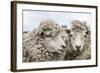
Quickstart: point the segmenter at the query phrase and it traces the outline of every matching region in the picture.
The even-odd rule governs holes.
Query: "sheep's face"
[[[46,44],[47,46],[48,44],[48,51],[51,52],[56,53],[60,53],[60,54],[64,52],[65,52],[66,46],[65,42],[64,41],[64,37],[65,39],[64,35],[64,31],[59,29],[56,28],[58,27],[54,28],[44,28],[41,33],[41,38],[43,38],[45,40]]]
[[[66,45],[64,41],[64,37],[65,39],[64,35],[63,31],[64,32],[60,26],[54,22],[52,21],[43,21],[42,23],[41,21],[40,28],[39,26],[40,30],[39,33],[41,37],[45,42],[46,46],[47,45],[49,53],[50,52],[57,53],[61,53],[65,52],[66,46]]]
[[[65,52],[66,48],[66,45],[63,39],[60,34],[55,37],[46,37],[45,39],[48,46],[48,50],[49,52],[58,53],[60,54]]]
[[[70,43],[72,46],[74,51],[76,51],[81,52],[83,49],[85,42],[88,32],[89,31],[77,30],[73,30],[75,31],[71,31],[69,36],[70,38],[70,42],[72,43]]]

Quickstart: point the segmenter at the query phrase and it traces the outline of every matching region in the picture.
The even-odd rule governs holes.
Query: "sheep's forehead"
[[[84,27],[80,24],[81,25],[77,24],[79,25],[75,25],[72,29],[72,30],[76,30],[77,29],[85,31],[87,29]]]
[[[84,35],[85,33],[85,31],[81,30],[75,30],[71,32],[71,34],[76,35]]]
[[[85,23],[78,20],[74,20],[73,22],[72,20],[72,28],[73,30],[76,29],[86,30],[88,26],[86,25],[86,21]]]

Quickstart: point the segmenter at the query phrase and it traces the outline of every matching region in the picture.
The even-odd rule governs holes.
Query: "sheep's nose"
[[[77,46],[78,45],[74,46],[79,50],[81,47],[81,45]]]
[[[62,48],[66,48],[66,46],[65,45],[61,45]]]

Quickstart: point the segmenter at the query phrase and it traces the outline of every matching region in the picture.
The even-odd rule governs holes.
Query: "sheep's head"
[[[65,52],[66,48],[66,45],[64,41],[60,35],[55,36],[54,38],[50,37],[51,38],[46,38],[46,42],[48,46],[48,50],[49,52],[58,53],[60,54]]]
[[[70,42],[72,43],[70,43],[75,51],[82,51],[83,47],[84,47],[85,41],[87,37],[88,31],[76,30],[72,31],[71,31],[69,35],[70,39]]]
[[[41,22],[39,29],[40,29],[39,33],[39,37],[40,35],[43,40],[44,38],[45,43],[48,47],[48,51],[51,52],[56,53],[60,53],[65,52],[66,46],[66,45],[62,37],[63,34],[62,33],[61,27],[53,21],[49,20],[51,21],[45,21]]]
[[[69,30],[67,30],[67,32],[69,35],[70,44],[73,48],[73,50],[79,53],[82,51],[84,46],[86,42],[85,42],[87,39],[90,32],[91,31],[88,31],[85,27],[81,26],[84,25],[80,23],[82,22],[76,21],[77,22],[73,24],[74,26]]]

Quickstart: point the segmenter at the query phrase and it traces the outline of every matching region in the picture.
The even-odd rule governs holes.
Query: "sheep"
[[[65,36],[63,35],[65,35],[65,31],[55,22],[51,20],[45,20],[41,22],[38,28],[34,30],[31,32],[29,32],[25,34],[23,34],[23,62],[38,62],[53,61],[57,61],[64,60],[65,53],[67,48],[66,49],[66,45],[64,41]]]
[[[69,41],[67,41],[68,45],[69,49],[70,47],[71,52],[70,53],[66,53],[65,60],[80,60],[84,59],[83,60],[92,58],[91,57],[91,34],[89,26],[87,26],[86,22],[82,22],[78,20],[74,20],[73,22],[72,20],[71,28],[70,28],[67,30],[66,31],[69,35]]]

